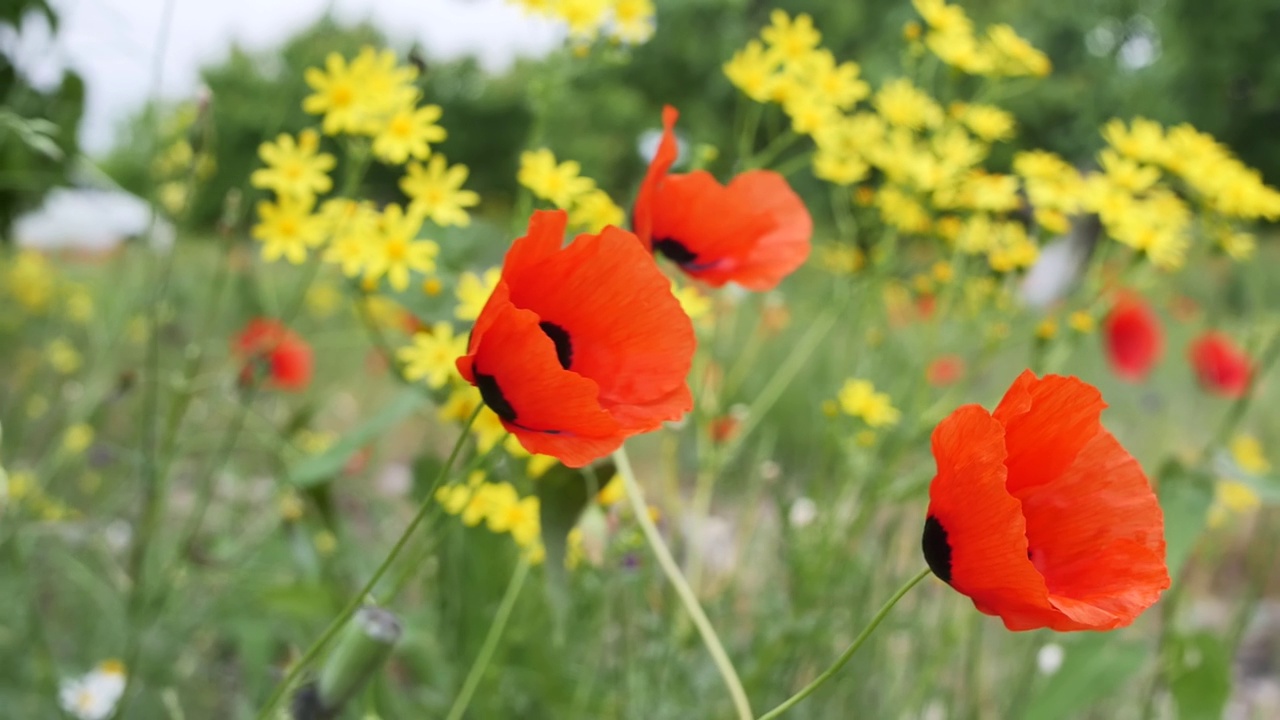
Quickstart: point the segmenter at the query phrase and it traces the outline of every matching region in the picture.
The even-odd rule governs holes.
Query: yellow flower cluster
[[[567,160],[559,163],[549,148],[522,152],[517,181],[539,198],[551,202],[555,207],[569,211],[569,225],[595,233],[608,225],[620,226],[625,218],[625,212],[590,178],[581,176],[581,165],[575,161]]]
[[[938,101],[907,78],[891,79],[874,92],[860,78],[856,63],[837,64],[830,52],[819,47],[821,37],[806,14],[793,19],[782,11],[774,11],[771,24],[723,67],[731,82],[756,102],[777,102],[791,119],[793,131],[812,137],[816,147],[812,162],[814,176],[845,188],[867,180],[875,169],[884,179],[879,189],[857,188],[858,202],[874,206],[885,223],[905,234],[922,235],[933,233],[953,242],[962,238],[961,247],[966,253],[986,255],[993,270],[1008,272],[1028,267],[1038,258],[1038,247],[1021,222],[1008,217],[1021,206],[1018,180],[1014,176],[988,172],[979,167],[989,154],[989,144],[1011,139],[1017,126],[1011,114],[992,105],[955,103],[945,111]]]
[[[40,487],[33,472],[24,469],[12,471],[6,475],[0,470],[0,510],[8,507],[25,509],[33,515],[46,522],[55,522],[78,516],[78,512],[70,508],[60,500],[50,496]]]
[[[466,483],[452,483],[437,490],[435,498],[449,514],[459,516],[465,526],[474,527],[484,523],[489,530],[496,533],[508,533],[531,561],[539,564],[546,555],[542,542],[538,497],[531,495],[521,497],[514,486],[507,482],[487,483],[482,472],[472,472]]]
[[[294,136],[286,133],[260,147],[259,154],[265,165],[250,176],[253,186],[273,191],[275,200],[259,202],[253,236],[262,242],[264,260],[283,259],[296,265],[305,262],[311,251],[323,249],[323,261],[337,265],[347,277],[359,277],[365,290],[374,290],[384,278],[393,291],[406,291],[414,274],[432,276],[439,247],[434,241],[417,237],[427,220],[439,227],[469,225],[468,208],[480,203],[477,193],[463,189],[469,170],[463,165],[449,166],[445,157],[432,151],[431,144],[444,140],[445,131],[435,124],[442,114],[438,105],[419,106],[420,93],[413,83],[418,75],[414,67],[397,65],[393,52],[366,47],[350,62],[335,53],[327,57],[325,69],[309,68],[305,78],[315,92],[304,100],[304,110],[321,115],[324,133],[355,135],[375,157],[391,164],[408,164],[399,185],[409,201],[404,205],[392,203],[379,210],[369,203],[340,198],[318,199],[334,188],[329,173],[337,164],[333,155],[320,151],[321,135],[316,129],[306,129]]]
[[[25,313],[6,313],[0,320],[0,328],[19,323],[24,315],[44,316],[55,312],[77,325],[86,325],[93,319],[95,310],[93,294],[85,286],[65,278],[44,254],[34,250],[22,250],[13,254],[0,256],[0,299],[10,299]]]
[[[870,381],[852,378],[845,381],[837,395],[838,408],[845,414],[862,419],[870,428],[878,428],[896,425],[900,418],[900,411],[893,406],[891,399],[886,393],[877,392]]]
[[[1156,122],[1137,117],[1129,124],[1114,118],[1101,131],[1108,146],[1098,157],[1103,173],[1092,178],[1085,196],[1084,208],[1098,213],[1110,237],[1148,256],[1157,267],[1173,270],[1182,266],[1191,239],[1196,211],[1224,252],[1236,259],[1248,259],[1254,247],[1254,237],[1234,226],[1231,221],[1280,220],[1280,192],[1264,184],[1259,173],[1240,162],[1230,151],[1207,134],[1185,124],[1167,129]],[[1183,197],[1189,195],[1193,208]]]
[[[992,77],[1047,76],[1052,67],[1048,58],[1006,24],[998,24],[987,27],[985,37],[979,38],[971,21],[960,6],[946,4],[945,0],[912,0],[914,5],[928,29],[923,40],[925,46],[944,63],[967,74]]]
[[[724,73],[734,85],[755,102],[779,104],[791,119],[793,129],[800,134],[812,135],[832,127],[843,111],[847,111],[870,94],[870,88],[860,77],[860,66],[853,62],[837,62],[830,50],[820,47],[821,35],[807,13],[793,18],[781,10],[773,10],[770,24],[761,31],[760,38],[751,40],[723,66]],[[843,184],[855,183],[865,172],[865,166],[839,164],[833,155],[814,161],[825,168],[827,174],[845,179]],[[832,137],[833,142],[844,138]]]
[[[532,14],[561,20],[567,25],[571,38],[578,42],[590,42],[603,35],[615,41],[630,44],[642,44],[651,38],[655,29],[655,8],[652,0],[513,0]]]

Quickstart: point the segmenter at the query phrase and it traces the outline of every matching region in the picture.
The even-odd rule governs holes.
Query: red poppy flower
[[[976,405],[962,406],[936,427],[931,441],[938,470],[930,489],[930,503],[923,536],[924,555],[935,574],[972,600],[979,611],[1000,617],[1008,629],[1105,630],[1128,625],[1169,587],[1161,509],[1140,466],[1099,422],[1104,402],[1095,388],[1075,378],[1051,375],[1041,378],[1026,370],[1013,384],[993,414]]]
[[[1103,334],[1108,358],[1114,371],[1120,378],[1131,381],[1139,381],[1146,376],[1158,360],[1163,348],[1162,330],[1157,317],[1148,305],[1137,295],[1121,294],[1104,321]]]
[[[461,375],[479,389],[484,400],[528,451],[553,456],[572,467],[582,466],[617,449],[629,435],[655,430],[665,421],[678,419],[693,406],[686,380],[695,346],[694,328],[671,291],[669,283],[630,232],[607,226],[599,235],[579,235],[568,247],[561,247],[568,216],[562,211],[539,211],[532,216],[527,236],[516,240],[506,255],[500,281],[476,321],[466,354],[456,362]]]
[[[943,387],[953,384],[962,378],[966,369],[964,360],[956,355],[942,355],[930,362],[926,369],[926,379],[929,384],[936,387]]]
[[[266,375],[269,387],[282,390],[295,391],[305,389],[311,380],[313,363],[312,350],[304,340],[275,319],[259,318],[250,321],[233,342],[233,351],[247,362],[241,371],[240,381],[247,384],[251,379],[257,365]]]
[[[664,133],[637,196],[633,216],[633,230],[648,249],[665,255],[689,275],[718,287],[731,281],[751,290],[770,290],[805,261],[809,253],[812,221],[806,206],[780,173],[764,170],[751,170],[738,175],[726,186],[704,171],[673,175],[667,173],[678,154],[673,128],[679,113],[668,105],[663,112]]]
[[[1189,358],[1203,387],[1213,393],[1232,398],[1237,398],[1243,395],[1249,387],[1252,374],[1251,362],[1247,354],[1234,343],[1230,337],[1223,333],[1215,331],[1208,331],[1192,342],[1189,348]]]

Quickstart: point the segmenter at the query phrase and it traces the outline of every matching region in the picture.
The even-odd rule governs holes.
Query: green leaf
[[[1164,516],[1166,540],[1166,560],[1170,576],[1177,578],[1205,525],[1208,510],[1213,500],[1213,479],[1203,472],[1189,469],[1175,461],[1170,461],[1161,469],[1158,493]]]
[[[1063,664],[1033,696],[1024,717],[1039,720],[1056,720],[1080,717],[1089,708],[1127,684],[1130,677],[1139,670],[1148,654],[1146,647],[1139,643],[1120,640],[1113,636],[1102,634],[1079,635],[1077,640],[1064,646]]]
[[[403,391],[380,411],[352,430],[343,435],[341,439],[323,453],[307,458],[293,466],[289,473],[290,481],[301,488],[326,482],[338,474],[352,456],[361,448],[384,434],[427,402],[428,398],[414,387]]]
[[[1231,676],[1230,657],[1221,640],[1207,633],[1198,633],[1189,636],[1175,638],[1171,646],[1172,655],[1169,673],[1169,683],[1177,709],[1178,720],[1220,720],[1231,691]]]

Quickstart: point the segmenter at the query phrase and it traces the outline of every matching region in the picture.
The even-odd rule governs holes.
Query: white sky
[[[315,21],[328,8],[343,21],[371,20],[400,48],[418,39],[430,57],[445,59],[474,54],[486,69],[501,70],[518,56],[539,54],[561,42],[562,30],[552,22],[526,16],[521,9],[503,0],[52,0],[62,23],[52,44],[46,28],[29,23],[21,37],[0,36],[0,46],[18,46],[19,65],[36,80],[56,78],[59,68],[71,65],[81,73],[88,87],[81,140],[86,152],[101,152],[110,146],[117,126],[151,94],[164,6],[172,1],[173,12],[161,70],[161,96],[173,98],[191,97],[197,87],[199,67],[221,59],[233,40],[253,49],[266,49]]]

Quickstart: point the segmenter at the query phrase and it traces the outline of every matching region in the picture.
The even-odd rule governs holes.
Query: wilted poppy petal
[[[658,187],[678,157],[678,146],[674,133],[674,126],[678,118],[678,112],[673,106],[665,106],[662,114],[663,132],[654,157],[651,161],[637,196],[633,211],[632,226],[635,234],[647,248],[651,248],[653,213],[653,206]]]

